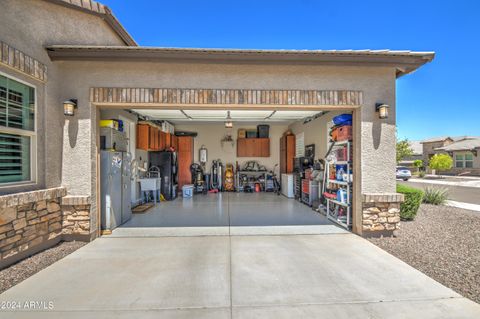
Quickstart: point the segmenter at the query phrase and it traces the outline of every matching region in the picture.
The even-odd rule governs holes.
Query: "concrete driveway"
[[[480,318],[480,306],[462,297],[360,237],[347,233],[322,232],[322,226],[318,226],[314,235],[297,235],[280,230],[276,235],[253,235],[189,236],[186,229],[180,237],[130,237],[100,238],[2,294],[0,300],[2,305],[7,301],[24,302],[37,301],[52,302],[53,310],[34,311],[30,309],[20,309],[15,311],[1,310],[0,318],[277,318]],[[275,228],[270,228],[265,233],[275,234]]]

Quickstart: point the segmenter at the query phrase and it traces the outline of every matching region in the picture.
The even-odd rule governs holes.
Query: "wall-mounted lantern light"
[[[64,110],[64,115],[67,116],[74,116],[75,110],[76,108],[77,110],[77,99],[70,99],[63,102]]]
[[[382,119],[387,119],[388,117],[388,113],[389,105],[382,103],[377,103],[375,106],[376,110],[379,114],[379,118]]]

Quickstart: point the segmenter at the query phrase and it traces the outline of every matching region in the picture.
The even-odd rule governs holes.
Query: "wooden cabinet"
[[[178,150],[178,137],[174,135],[172,135],[171,138],[171,147],[172,147],[176,150]]]
[[[149,150],[150,130],[150,126],[146,124],[139,124],[137,125],[136,148],[138,149],[147,150],[145,151]]]
[[[293,172],[294,159],[295,155],[295,135],[285,135],[280,138],[280,172],[288,174]]]
[[[159,131],[159,146],[160,150],[162,150],[166,149],[166,133],[162,131]]]
[[[238,138],[237,141],[237,157],[270,157],[270,138]]]
[[[165,133],[165,148],[167,149],[171,147],[171,134],[169,133]]]
[[[178,136],[178,152],[177,150],[178,157],[178,189],[180,193],[183,185],[187,184],[191,184],[192,180],[191,174],[190,167],[193,162],[194,157],[193,154],[194,151],[193,138],[192,136]]]
[[[136,147],[143,150],[150,151],[160,151],[164,150],[170,146],[170,134],[162,131],[158,128],[147,124],[137,124],[137,136]]]
[[[270,157],[270,139],[268,138],[260,138],[256,140],[259,145],[258,144],[257,149],[259,149],[260,155],[260,157]]]

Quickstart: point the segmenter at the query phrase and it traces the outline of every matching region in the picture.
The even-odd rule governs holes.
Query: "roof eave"
[[[312,51],[290,50],[248,50],[226,49],[201,49],[167,48],[135,47],[135,48],[122,47],[53,45],[46,48],[51,60],[127,60],[170,61],[197,61],[221,63],[251,63],[274,64],[284,63],[307,64],[337,64],[352,65],[365,64],[394,67],[397,71],[397,76],[401,76],[412,72],[424,64],[430,62],[435,54],[431,52],[415,52],[410,54],[402,53],[397,54],[361,51]]]

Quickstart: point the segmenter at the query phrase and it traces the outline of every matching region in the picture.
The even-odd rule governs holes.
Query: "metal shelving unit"
[[[343,181],[328,179],[328,183],[335,184],[342,188],[346,190],[346,202],[343,202],[336,199],[331,199],[327,198],[326,212],[329,219],[347,229],[349,229],[352,225],[352,215],[351,206],[352,198],[351,200],[352,192],[352,181],[350,178],[352,171],[351,164],[352,166],[351,153],[351,146],[352,142],[348,140],[347,141],[335,142],[333,149],[346,146],[347,150],[347,155],[345,161],[335,161],[334,164],[337,165],[346,165],[347,169],[346,173],[348,177],[348,181]],[[342,210],[344,213],[341,214]]]

